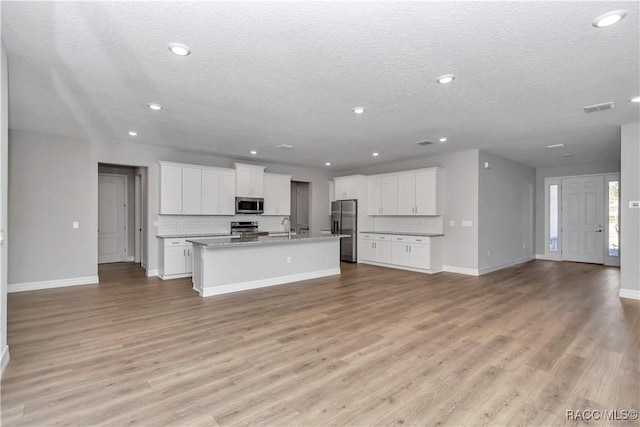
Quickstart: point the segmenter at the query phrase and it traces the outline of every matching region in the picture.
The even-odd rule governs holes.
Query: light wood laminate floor
[[[113,264],[99,267],[100,285],[8,294],[10,363],[2,380],[2,426],[37,425],[284,425],[583,425],[566,419],[566,409],[640,409],[639,334],[640,301],[618,299],[619,269],[585,264],[535,261],[480,277],[444,273],[429,275],[371,266],[343,264],[343,275],[204,299],[191,290],[190,279],[170,280],[148,279],[136,264]],[[619,425],[623,422],[591,422],[587,425]]]

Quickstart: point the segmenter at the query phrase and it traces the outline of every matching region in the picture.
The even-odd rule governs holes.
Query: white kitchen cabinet
[[[241,197],[264,198],[264,166],[252,165],[249,164],[235,163],[236,171],[236,189],[235,193],[236,197]]]
[[[415,215],[440,215],[442,208],[441,174],[441,170],[437,168],[432,168],[415,173],[416,188],[415,197]]]
[[[339,177],[333,179],[335,183],[335,200],[358,199],[364,194],[364,187],[363,182],[366,183],[366,177],[358,175],[357,176]]]
[[[398,215],[415,215],[415,209],[416,181],[414,173],[410,173],[406,174],[400,174],[398,177]]]
[[[197,167],[182,167],[182,214],[187,215],[198,215],[202,213],[202,169]]]
[[[202,215],[235,215],[235,171],[228,169],[206,168],[202,170]]]
[[[182,166],[160,163],[160,188],[161,192],[160,199],[160,214],[182,214]]]
[[[368,207],[367,211],[368,215],[398,215],[398,175],[381,175],[368,178]]]
[[[360,258],[361,262],[427,273],[434,273],[442,270],[441,244],[441,236],[433,237],[383,234],[371,233],[361,233]]]
[[[164,246],[162,254],[162,267],[161,278],[165,279],[183,277],[187,277],[191,275],[193,268],[193,251],[192,244],[181,238],[174,239],[164,239]]]
[[[274,174],[270,173],[264,173],[264,211],[263,215],[282,215],[286,216],[290,215],[291,195],[291,175]]]

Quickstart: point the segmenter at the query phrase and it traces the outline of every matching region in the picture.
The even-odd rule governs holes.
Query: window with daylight
[[[619,257],[619,181],[613,180],[608,182],[608,256]]]
[[[558,190],[559,186],[557,184],[553,184],[549,186],[549,251],[554,253],[558,253],[558,238],[559,230],[558,221],[559,217],[558,194]]]

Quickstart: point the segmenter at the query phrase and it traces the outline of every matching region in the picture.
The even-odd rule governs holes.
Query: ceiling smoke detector
[[[429,145],[433,145],[434,143],[434,142],[426,140],[424,141],[420,141],[415,143],[415,144],[423,146]]]
[[[600,111],[609,110],[614,108],[614,102],[605,102],[607,103],[596,104],[583,107],[584,112],[587,113],[591,113]]]

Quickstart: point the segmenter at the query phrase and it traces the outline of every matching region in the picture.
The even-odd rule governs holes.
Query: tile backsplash
[[[373,219],[373,231],[386,231],[409,232],[432,233],[443,233],[443,221],[442,216],[375,216]]]
[[[163,235],[209,233],[229,233],[230,229],[230,222],[235,221],[258,221],[260,231],[283,231],[284,229],[281,223],[285,216],[240,215],[232,216],[192,216],[170,215],[158,215],[158,226],[157,235]]]

